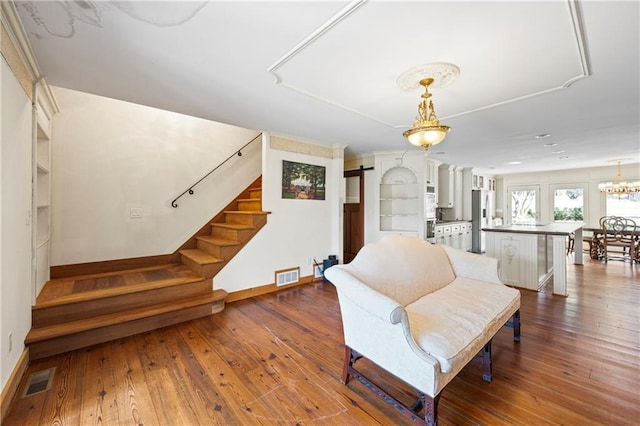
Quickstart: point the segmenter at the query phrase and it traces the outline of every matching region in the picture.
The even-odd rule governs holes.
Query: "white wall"
[[[0,257],[0,384],[3,389],[24,348],[23,342],[31,325],[31,303],[32,291],[31,284],[32,232],[31,221],[27,222],[27,217],[31,215],[32,143],[32,111],[31,102],[3,58],[0,65],[1,118],[0,173],[0,234],[1,238]],[[12,333],[12,350],[9,351],[8,333]]]
[[[178,209],[169,206],[174,198],[257,135],[258,131],[239,128],[153,108],[61,88],[53,87],[61,111],[54,117],[52,163],[52,266],[172,253],[262,173],[260,140],[251,144],[241,157],[235,157],[195,188],[195,195],[186,195],[178,201]],[[136,219],[130,217],[132,207],[141,209],[144,217]]]
[[[268,134],[251,145],[251,150],[231,160],[232,165],[211,176],[195,189],[196,195],[184,195],[176,210],[170,206],[171,200],[258,133],[251,131],[156,109],[56,87],[54,91],[61,111],[54,117],[53,141],[52,234],[52,265],[58,265],[172,253],[262,173],[263,191],[263,209],[271,212],[267,224],[249,243],[214,279],[214,286],[228,292],[274,283],[274,271],[299,266],[302,276],[314,274],[309,259],[314,258],[320,262],[330,254],[342,255],[341,219],[343,159],[320,157],[270,149]],[[326,200],[286,200],[281,198],[282,159],[325,166],[327,185]],[[131,207],[143,208],[143,219],[131,219],[129,215]]]
[[[497,187],[499,194],[496,198],[497,208],[502,209],[506,220],[510,216],[506,204],[508,188],[515,185],[540,185],[540,208],[541,214],[540,223],[546,223],[554,221],[552,213],[553,208],[552,191],[554,186],[558,184],[582,184],[586,186],[587,190],[586,196],[585,221],[587,227],[597,227],[599,218],[606,215],[605,202],[605,196],[598,191],[598,184],[603,181],[610,181],[614,179],[617,173],[617,165],[596,168],[570,169],[570,170],[535,173],[514,174],[501,176]],[[640,164],[621,164],[621,172],[627,181],[633,181],[640,180]]]
[[[343,158],[327,158],[271,149],[269,145],[269,136],[265,134],[265,141],[263,149],[263,209],[272,213],[268,216],[267,224],[214,279],[214,288],[224,288],[229,292],[273,283],[275,271],[289,268],[300,267],[300,276],[313,275],[313,268],[308,259],[314,258],[321,263],[330,253],[342,258],[342,205],[344,197],[343,168]],[[303,200],[283,199],[281,195],[282,160],[312,164],[326,167],[326,193],[325,200]]]

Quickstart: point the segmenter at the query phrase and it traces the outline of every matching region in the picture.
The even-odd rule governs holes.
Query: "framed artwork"
[[[323,166],[314,165],[283,160],[282,175],[282,199],[325,200],[325,190],[326,168]]]

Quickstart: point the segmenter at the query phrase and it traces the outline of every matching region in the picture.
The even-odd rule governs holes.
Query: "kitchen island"
[[[538,291],[553,276],[553,294],[567,296],[567,263],[566,244],[569,236],[573,234],[575,240],[582,241],[582,228],[584,224],[580,223],[553,223],[545,225],[505,225],[482,228],[486,236],[486,252],[488,256],[500,259],[500,277],[502,281],[510,285]],[[582,250],[575,250],[574,255],[574,264],[583,264],[583,255]]]

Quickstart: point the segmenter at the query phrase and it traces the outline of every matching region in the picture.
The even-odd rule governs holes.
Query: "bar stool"
[[[571,233],[568,238],[567,251],[567,255],[573,252],[574,251],[575,239],[575,234],[573,233]]]

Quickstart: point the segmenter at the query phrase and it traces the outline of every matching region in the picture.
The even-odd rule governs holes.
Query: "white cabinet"
[[[51,135],[53,114],[58,110],[50,89],[44,80],[40,80],[34,87],[35,100],[33,110],[33,148],[34,152],[33,177],[33,250],[35,258],[33,264],[32,278],[34,285],[34,299],[50,278],[50,241],[51,207]]]
[[[425,159],[425,180],[426,184],[432,186],[437,187],[439,180],[439,163],[433,160]]]
[[[454,224],[452,225],[451,226],[451,241],[450,245],[455,248],[460,249],[462,248],[462,243],[461,224]]]
[[[499,276],[502,281],[507,284],[532,290],[539,290],[552,275],[552,269],[547,258],[547,239],[546,235],[497,232],[486,232],[486,252],[488,256],[499,259]]]
[[[496,179],[494,178],[489,178],[487,179],[488,183],[488,190],[491,191],[496,191]]]
[[[496,182],[495,178],[487,176],[474,174],[472,176],[472,189],[483,189],[491,191],[496,191]]]
[[[471,222],[453,222],[451,223],[437,224],[435,227],[435,241],[437,244],[441,244],[453,247],[462,250],[469,251],[471,247]]]
[[[455,192],[455,167],[447,164],[441,164],[438,169],[438,208],[450,208],[454,206]]]
[[[460,227],[460,246],[459,248],[466,251],[470,251],[472,247],[472,226],[471,222],[463,222]]]

